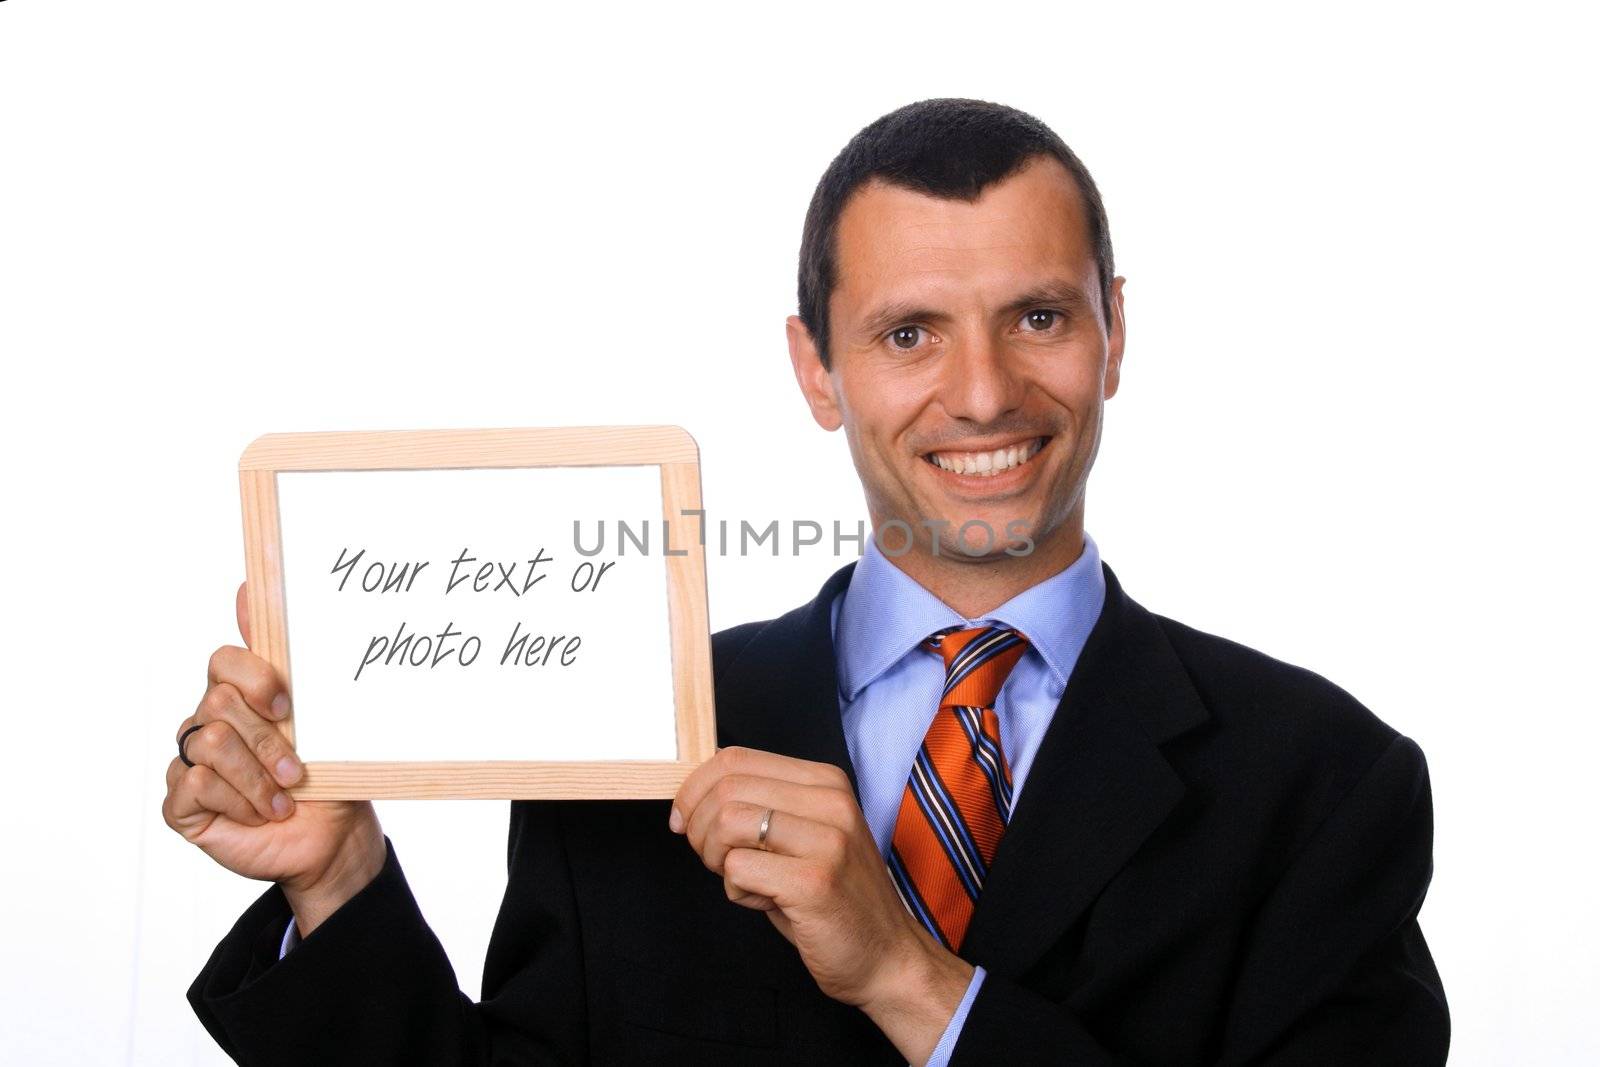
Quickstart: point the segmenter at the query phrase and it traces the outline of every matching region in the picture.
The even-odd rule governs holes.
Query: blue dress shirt
[[[1105,582],[1096,545],[1086,532],[1083,552],[1070,566],[977,619],[965,619],[882,555],[871,538],[847,588],[833,603],[833,631],[842,719],[864,815],[881,853],[887,855],[911,767],[938,706],[944,679],[943,658],[919,647],[930,634],[950,626],[971,627],[993,623],[1012,627],[1028,638],[1028,649],[1009,675],[996,701],[1002,744],[1012,774],[1014,793],[1019,798],[1029,769],[1085,643],[1104,606]],[[928,1067],[945,1067],[986,973],[979,967],[928,1062]]]
[[[1012,671],[996,699],[1002,744],[1012,774],[1014,797],[1020,797],[1027,773],[1105,598],[1105,583],[1096,542],[1085,532],[1083,553],[1069,566],[978,619],[966,620],[885,557],[871,537],[846,589],[831,605],[841,716],[864,815],[881,853],[887,855],[910,769],[938,705],[944,679],[943,659],[918,647],[931,633],[951,626],[970,627],[998,622],[1026,635],[1029,647]],[[928,1062],[928,1067],[946,1066],[986,972],[979,966]],[[295,920],[291,917],[280,944],[280,959],[300,941]]]

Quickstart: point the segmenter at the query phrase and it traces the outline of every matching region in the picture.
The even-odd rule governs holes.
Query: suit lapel
[[[1023,786],[976,909],[961,955],[1001,974],[1018,975],[1034,963],[1084,911],[1175,806],[1186,790],[1157,745],[1205,721],[1207,714],[1154,616],[1125,595],[1111,570],[1102,564],[1107,584],[1104,608],[1086,643]]]
[[[841,718],[831,619],[832,601],[847,587],[855,565],[854,561],[833,573],[814,600],[768,623],[746,644],[717,686],[719,746],[741,745],[842,767],[859,795]]]

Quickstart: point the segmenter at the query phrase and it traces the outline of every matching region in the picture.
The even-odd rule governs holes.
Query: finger
[[[806,785],[850,789],[849,779],[841,769],[831,764],[808,761],[757,750],[735,746],[722,749],[688,775],[675,797],[673,811],[677,824],[674,829],[680,831],[687,822],[692,812],[720,779],[730,774],[738,774],[776,779]]]
[[[213,653],[208,662],[208,684],[227,683],[232,685],[242,694],[249,705],[265,718],[280,720],[288,716],[290,709],[289,697],[275,669],[267,662],[246,649],[235,646],[221,646]]]
[[[725,892],[729,901],[752,910],[763,911],[773,911],[778,906],[771,898],[758,894],[748,892],[734,883],[731,879],[724,877],[724,884]]]
[[[197,720],[197,715],[191,715],[180,723],[176,739],[178,754],[169,766],[168,781],[169,791],[173,785],[172,765],[176,765],[179,774],[191,766],[193,757],[188,752],[189,742],[194,738],[190,731],[201,724]],[[185,762],[186,757],[190,762]]]
[[[837,837],[867,832],[861,812],[853,793],[827,786],[802,785],[787,781],[730,773],[717,780],[694,809],[685,813],[684,831],[690,843],[709,868],[720,873],[723,855],[729,847],[757,846],[760,821],[768,809],[776,811],[772,822],[797,823],[795,832],[773,839],[769,826],[768,848],[794,855],[806,854],[825,845],[831,848]],[[835,834],[824,837],[814,827],[831,828]]]
[[[203,698],[194,718],[195,723],[203,724],[219,720],[231,725],[261,765],[283,785],[288,786],[299,780],[303,767],[281,730],[265,720],[249,705],[236,687],[225,681],[211,687]]]
[[[247,583],[241,582],[236,594],[236,619],[241,638],[247,647],[250,643]]]
[[[184,768],[169,792],[164,808],[168,823],[176,829],[180,828],[178,824],[196,817],[220,814],[247,826],[261,826],[267,821],[237,789],[223,779],[210,766],[198,765],[191,768]]]
[[[689,839],[706,866],[718,874],[725,874],[725,859],[729,851],[736,848],[759,848],[760,826],[771,810],[765,844],[767,850],[788,856],[811,858],[818,861],[832,863],[843,857],[848,838],[845,831],[789,812],[774,810],[768,806],[735,801],[726,804],[704,805],[689,829]]]
[[[848,831],[854,831],[864,820],[859,804],[851,790],[827,785],[806,785],[774,778],[735,773],[726,775],[716,781],[694,809],[683,811],[686,824],[692,824],[700,811],[724,803],[738,801],[787,812]]]
[[[775,907],[780,909],[794,906],[799,901],[818,898],[826,888],[818,883],[815,866],[805,860],[750,848],[737,848],[729,851],[726,860],[724,877],[725,883],[742,894],[765,897],[773,901]]]
[[[188,742],[187,753],[190,760],[198,766],[207,767],[250,802],[264,819],[286,818],[292,811],[292,800],[285,794],[231,724],[225,720],[215,719],[204,723]]]

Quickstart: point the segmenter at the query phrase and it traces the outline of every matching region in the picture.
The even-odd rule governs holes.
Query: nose
[[[950,417],[987,425],[1020,408],[1024,402],[1025,383],[1004,345],[986,334],[964,337],[954,342],[942,362],[943,377],[940,386],[942,406]]]

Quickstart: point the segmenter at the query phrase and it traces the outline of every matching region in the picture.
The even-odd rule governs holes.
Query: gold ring
[[[757,847],[764,851],[770,851],[766,843],[771,824],[772,817],[774,813],[774,809],[769,808],[764,814],[760,824],[757,839]]]

